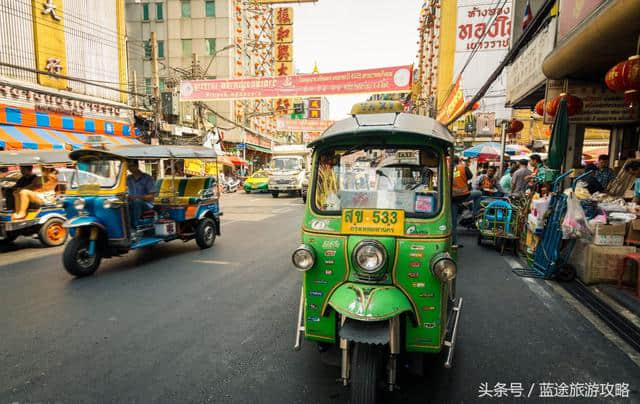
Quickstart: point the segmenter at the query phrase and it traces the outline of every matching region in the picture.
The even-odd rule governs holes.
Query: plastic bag
[[[563,239],[591,239],[592,235],[587,223],[586,216],[576,195],[572,191],[567,198],[567,210],[564,218],[561,224],[561,228],[563,236]]]

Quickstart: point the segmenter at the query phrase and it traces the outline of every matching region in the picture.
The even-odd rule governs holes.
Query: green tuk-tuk
[[[302,244],[292,253],[293,266],[304,274],[296,330],[295,350],[301,348],[301,338],[317,342],[320,352],[336,352],[341,358],[341,379],[345,386],[350,385],[352,403],[374,403],[381,383],[391,392],[396,386],[397,369],[404,360],[413,369],[423,369],[424,356],[442,353],[445,367],[451,367],[462,300],[455,296],[457,250],[452,245],[451,197],[453,138],[446,128],[433,119],[402,112],[402,104],[391,102],[355,104],[350,118],[337,122],[309,146],[313,149],[313,166],[302,229]]]

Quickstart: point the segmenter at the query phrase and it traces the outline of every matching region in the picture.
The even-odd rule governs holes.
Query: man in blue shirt
[[[144,211],[153,207],[152,203],[155,192],[155,184],[153,178],[139,169],[137,160],[129,160],[127,163],[128,170],[131,174],[126,177],[126,184],[128,193],[131,224],[135,230]]]
[[[609,166],[609,156],[605,154],[598,156],[598,168],[595,173],[595,177],[602,186],[605,191],[608,185],[615,177],[613,170]]]

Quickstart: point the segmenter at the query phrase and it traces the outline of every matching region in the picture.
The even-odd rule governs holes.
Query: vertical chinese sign
[[[33,23],[35,52],[37,68],[39,70],[57,74],[67,75],[66,56],[63,3],[62,0],[32,0]],[[51,76],[39,74],[38,77],[38,83],[42,85],[60,89],[67,89],[67,80],[55,78]]]
[[[274,8],[274,63],[275,67],[274,70],[275,76],[284,76],[293,75],[293,8],[289,7]],[[277,115],[283,115],[291,112],[293,105],[292,99],[286,98],[274,99],[274,109]]]
[[[319,120],[321,117],[321,106],[322,102],[321,98],[309,98],[308,119],[314,119]]]

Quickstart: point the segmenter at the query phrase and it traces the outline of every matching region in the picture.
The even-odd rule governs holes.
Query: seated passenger
[[[152,202],[154,197],[155,189],[155,184],[153,178],[139,169],[137,160],[129,160],[127,163],[128,170],[131,174],[127,176],[126,181],[129,203],[129,208],[131,224],[135,230],[144,211],[153,208]]]
[[[21,166],[22,177],[18,181],[13,188],[13,193],[15,208],[15,212],[13,218],[18,221],[25,218],[30,203],[36,204],[41,206],[47,203],[50,204],[55,203],[55,190],[57,183],[57,178],[55,169],[47,168],[42,169],[43,176],[40,178],[32,173],[33,166]]]

